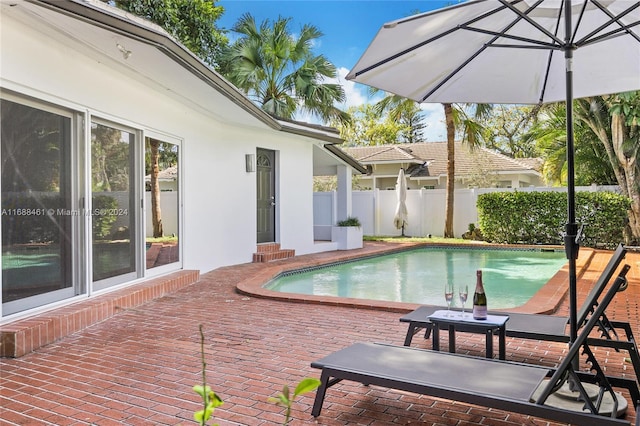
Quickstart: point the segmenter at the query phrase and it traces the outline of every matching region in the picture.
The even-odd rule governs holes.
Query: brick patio
[[[368,242],[364,249],[304,256],[265,264],[247,264],[221,268],[201,276],[198,282],[140,305],[122,309],[112,317],[18,358],[0,358],[0,425],[194,425],[192,413],[200,408],[198,397],[190,388],[201,381],[199,325],[204,325],[208,382],[225,402],[215,412],[214,421],[221,425],[275,425],[283,422],[283,409],[266,401],[278,393],[284,384],[294,385],[305,376],[318,377],[319,372],[309,367],[310,362],[357,341],[371,341],[402,344],[407,326],[398,321],[401,312],[413,306],[395,306],[388,309],[375,303],[369,307],[351,303],[342,305],[333,301],[300,303],[290,300],[277,300],[238,293],[235,287],[270,277],[275,269],[324,262],[338,257],[387,250],[389,245]],[[495,410],[371,386],[342,382],[329,390],[321,416],[316,421],[310,414],[314,393],[304,395],[294,404],[292,424],[349,425],[383,425],[414,424],[443,425],[549,425],[547,421]],[[640,253],[628,253],[625,263],[631,264],[628,290],[617,295],[608,312],[611,318],[631,322],[635,334],[640,335]],[[554,366],[565,352],[565,344],[507,338],[507,359]],[[589,261],[579,281],[581,295],[586,294],[610,256],[610,252],[597,251]],[[634,376],[632,368],[624,359],[626,355],[600,349],[597,359],[606,359],[607,374]],[[482,336],[462,333],[456,338],[459,352],[484,356],[484,341]],[[430,342],[416,337],[412,346],[430,348]],[[567,314],[567,304],[562,302],[557,314]],[[633,409],[628,409],[629,420],[636,418]]]

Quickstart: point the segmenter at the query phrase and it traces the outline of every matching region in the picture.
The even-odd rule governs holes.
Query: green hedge
[[[562,236],[567,220],[567,195],[563,192],[515,192],[482,193],[478,198],[477,206],[479,219],[479,226],[485,239],[490,242],[503,243],[548,244],[563,244]],[[628,213],[631,203],[627,197],[611,192],[576,192],[576,222],[584,225],[584,238],[580,245],[591,247],[601,246],[614,247],[623,240],[623,232],[628,220]]]

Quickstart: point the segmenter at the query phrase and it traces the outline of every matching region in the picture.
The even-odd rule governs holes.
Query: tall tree
[[[342,122],[337,119],[330,120],[330,125],[335,127],[340,131],[340,136],[345,142],[345,146],[372,146],[398,143],[402,142],[401,137],[402,133],[408,130],[407,126],[394,120],[388,115],[382,114],[373,106],[369,104],[365,104],[355,107],[350,107],[347,111],[351,119],[349,122]]]
[[[228,40],[223,30],[217,28],[216,22],[223,14],[224,8],[215,4],[216,0],[101,0],[108,3],[114,3],[117,7],[149,20],[159,25],[187,47],[192,52],[209,65],[218,68],[218,59],[224,46],[228,45]]]
[[[461,132],[462,136],[462,142],[465,143],[472,149],[478,146],[483,137],[484,129],[478,122],[487,116],[492,109],[492,105],[486,104],[454,104],[446,103],[443,104],[445,116],[447,139],[447,174],[445,212],[445,221],[444,238],[453,238],[454,234],[453,230],[455,181],[455,137],[457,132]]]
[[[629,213],[629,239],[635,243],[640,242],[640,164],[637,159],[640,152],[640,91],[583,99],[577,100],[576,118],[585,123],[597,136],[603,145],[621,191],[631,199],[631,209]]]
[[[544,161],[542,173],[546,182],[553,185],[566,185],[567,181],[566,156],[566,109],[564,103],[548,104],[538,122],[524,136],[528,139],[536,141],[536,150]],[[590,128],[582,120],[574,120],[574,126],[575,142],[574,146],[575,170],[575,185],[584,186],[593,184],[606,185],[617,184],[616,178],[604,147]]]
[[[400,134],[401,142],[410,143],[423,142],[424,138],[423,129],[426,127],[419,106],[415,101],[392,94],[391,93],[375,104],[375,109],[380,115],[387,113],[389,119],[398,123],[404,126],[404,130]],[[379,91],[376,89],[372,89],[372,94]]]
[[[493,106],[492,113],[480,122],[485,129],[485,146],[490,149],[495,150],[509,157],[516,158],[524,158],[537,156],[535,139],[528,137],[530,129],[538,122],[538,116],[549,107],[545,105],[500,105]]]
[[[640,164],[638,160],[640,149],[640,91],[574,100],[574,111],[576,138],[576,183],[581,177],[582,173],[593,176],[585,172],[585,167],[604,170],[603,165],[607,169],[604,182],[600,181],[595,183],[611,183],[611,174],[621,190],[632,201],[629,216],[628,242],[640,243]],[[550,115],[536,131],[539,138],[545,143],[545,139],[552,142],[556,147],[554,158],[555,162],[553,167],[557,170],[562,170],[566,165],[566,155],[561,155],[566,138],[563,105],[557,105],[555,113]],[[589,163],[589,157],[578,159],[578,155],[590,151],[595,159]],[[549,158],[545,162],[545,167],[549,168]]]
[[[222,71],[224,75],[266,111],[274,116],[291,120],[298,112],[311,114],[320,118],[326,123],[333,119],[345,122],[349,119],[348,115],[334,105],[345,100],[345,93],[341,85],[326,81],[337,77],[336,67],[322,55],[315,55],[312,50],[314,45],[323,34],[314,26],[305,24],[295,36],[290,30],[291,18],[279,17],[276,21],[264,20],[258,27],[253,16],[245,13],[232,28],[240,37],[227,49],[222,57]]]

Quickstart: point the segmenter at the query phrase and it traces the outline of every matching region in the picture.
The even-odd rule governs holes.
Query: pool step
[[[253,254],[253,263],[264,263],[279,260],[287,259],[295,256],[295,250],[291,249],[281,249],[280,244],[278,243],[264,243],[257,245],[257,252]]]

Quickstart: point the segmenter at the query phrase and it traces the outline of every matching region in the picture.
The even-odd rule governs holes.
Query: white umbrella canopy
[[[565,28],[563,2],[559,0],[479,0],[405,18],[385,24],[349,74],[347,78],[420,102],[451,103],[467,102],[472,103],[533,104],[566,101],[565,66]],[[573,97],[584,97],[635,90],[640,86],[640,27],[640,5],[637,1],[621,0],[574,0],[570,8],[572,16],[571,39],[568,43],[573,51]]]
[[[394,224],[397,229],[402,229],[401,235],[404,236],[404,232],[405,226],[409,223],[407,222],[408,216],[408,210],[406,204],[407,187],[406,182],[405,176],[404,169],[401,168],[398,175],[396,185],[397,205],[395,214],[394,219]]]
[[[383,26],[346,78],[420,102],[441,103],[484,103],[533,104],[561,101],[567,101],[567,180],[568,216],[564,239],[569,265],[569,308],[571,342],[577,337],[576,268],[579,234],[575,216],[574,142],[572,100],[576,98],[640,90],[640,2],[628,0],[473,0],[457,5],[389,22]]]

